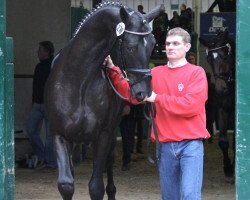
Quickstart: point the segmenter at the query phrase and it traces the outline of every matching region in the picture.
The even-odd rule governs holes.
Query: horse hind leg
[[[55,137],[54,143],[55,141],[55,148],[57,157],[58,171],[59,172],[58,177],[58,189],[63,199],[64,200],[72,200],[72,199],[74,192],[74,184],[73,171],[73,167],[71,162],[70,157],[68,153],[67,143],[65,139],[61,136],[57,135]]]

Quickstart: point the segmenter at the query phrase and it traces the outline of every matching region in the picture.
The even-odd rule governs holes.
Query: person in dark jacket
[[[142,5],[138,5],[137,7],[138,11],[142,14],[146,14],[144,11],[144,7]]]
[[[45,84],[50,72],[51,68],[51,64],[54,57],[54,46],[52,42],[48,41],[43,41],[39,43],[38,56],[40,62],[36,65],[34,73],[33,83],[32,100],[32,107],[30,115],[28,119],[26,130],[31,143],[33,149],[38,161],[33,167],[39,167],[56,168],[57,166],[55,157],[54,153],[53,142],[53,137],[49,129],[48,123],[48,119],[45,111],[44,102],[44,90]],[[40,136],[40,131],[41,125],[44,120],[46,131],[45,141],[43,142]]]
[[[133,135],[132,140],[132,147],[131,152],[134,152],[134,147],[136,147],[136,153],[140,153],[141,154],[143,153],[142,149],[143,137],[143,129],[144,111],[144,105],[142,104],[138,104],[140,105],[131,105],[130,118],[131,116],[131,130]],[[135,136],[137,136],[137,140],[135,143]]]
[[[222,12],[235,12],[236,10],[236,0],[215,0],[209,8],[207,12],[213,12],[214,6],[215,8],[218,4],[219,11]]]
[[[132,131],[131,126],[132,119],[130,115],[131,109],[129,104],[126,104],[124,108],[123,109],[122,118],[119,125],[122,139],[122,147],[123,151],[122,160],[122,171],[125,171],[130,170],[131,154],[132,144],[133,140],[133,136],[134,136]]]

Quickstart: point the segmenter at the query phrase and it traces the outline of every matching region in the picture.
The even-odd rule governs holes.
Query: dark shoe
[[[130,164],[126,164],[122,166],[122,171],[126,171],[130,170]]]

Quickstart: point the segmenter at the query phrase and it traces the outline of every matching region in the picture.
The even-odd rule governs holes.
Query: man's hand
[[[157,95],[157,94],[152,91],[152,93],[150,97],[145,98],[145,101],[152,102],[153,103],[154,102]]]
[[[104,65],[109,68],[112,68],[114,65],[112,60],[109,54],[105,59],[103,63],[103,65]]]

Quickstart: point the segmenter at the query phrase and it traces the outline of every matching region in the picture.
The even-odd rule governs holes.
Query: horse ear
[[[162,13],[165,12],[165,8],[163,4],[162,4],[160,5],[159,5],[156,7],[151,11],[149,13],[145,14],[145,19],[146,17],[147,22],[150,22],[157,17]]]
[[[124,7],[121,7],[120,12],[120,16],[122,20],[126,25],[127,23],[126,24],[128,17],[129,19],[129,14],[128,13]]]

